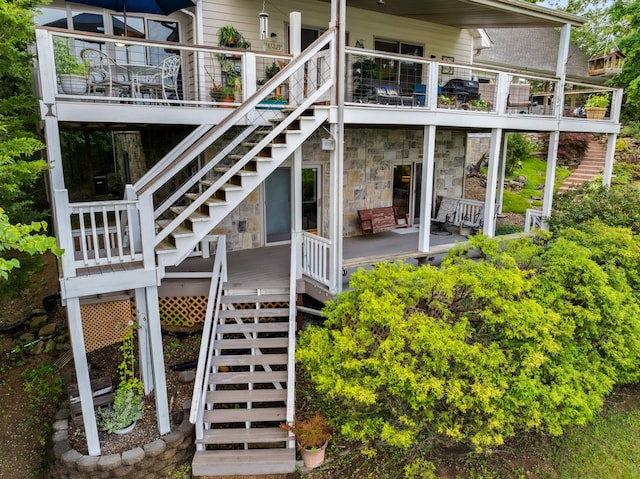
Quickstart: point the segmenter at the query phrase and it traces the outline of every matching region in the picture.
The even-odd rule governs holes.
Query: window
[[[414,85],[422,83],[422,64],[408,61],[399,61],[379,58],[375,60],[378,65],[380,73],[380,79],[390,81],[396,82],[403,91],[413,91]],[[396,54],[413,55],[421,58],[425,52],[423,46],[396,41],[376,39],[374,42],[374,49],[379,51]]]

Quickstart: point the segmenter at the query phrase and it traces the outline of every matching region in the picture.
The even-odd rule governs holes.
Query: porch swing
[[[609,39],[607,39],[604,49],[592,56],[588,61],[588,72],[589,76],[612,76],[621,73],[626,57],[612,40],[612,48],[609,50]]]

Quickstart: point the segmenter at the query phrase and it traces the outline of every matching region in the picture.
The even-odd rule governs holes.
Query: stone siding
[[[132,477],[148,479],[159,479],[166,478],[168,473],[177,469],[180,465],[191,462],[195,449],[195,443],[194,426],[188,422],[188,411],[185,411],[184,418],[180,425],[169,433],[150,443],[121,453],[102,456],[92,456],[84,455],[72,448],[69,442],[68,431],[69,426],[68,422],[69,412],[61,409],[56,416],[56,421],[53,426],[53,434],[51,444],[50,459],[47,477],[53,479],[104,479],[116,477]]]

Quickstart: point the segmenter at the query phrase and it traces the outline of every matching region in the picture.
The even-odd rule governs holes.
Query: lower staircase
[[[603,172],[606,158],[606,146],[599,142],[591,140],[584,157],[577,168],[567,177],[557,192],[562,193],[576,188],[584,183],[593,181],[595,177]]]
[[[206,371],[206,396],[201,424],[196,424],[196,450],[191,469],[195,476],[278,474],[292,473],[295,469],[295,443],[279,425],[287,420],[287,405],[293,410],[293,404],[288,404],[293,387],[289,372],[294,366],[293,353],[289,347],[290,316],[290,293],[288,289],[276,289],[232,290],[224,289],[220,301],[220,308],[211,347],[212,352]]]

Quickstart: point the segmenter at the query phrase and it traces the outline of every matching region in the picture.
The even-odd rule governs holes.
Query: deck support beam
[[[498,175],[500,160],[501,147],[503,136],[503,131],[500,127],[491,130],[491,138],[487,179],[487,184],[485,200],[483,233],[489,237],[495,237],[496,199],[496,194],[498,179]]]
[[[616,143],[617,141],[617,134],[613,133],[607,135],[607,146],[606,150],[605,163],[603,173],[603,178],[602,182],[603,186],[610,186],[611,182],[614,159]]]
[[[291,237],[291,247],[296,249],[295,257],[296,261],[295,268],[295,279],[302,279],[302,234],[303,229],[302,220],[302,148],[298,147],[294,152],[293,156],[292,171],[292,201],[293,205],[292,212],[292,221],[293,229]]]
[[[423,156],[421,186],[421,193],[420,204],[422,205],[420,215],[420,222],[418,248],[419,252],[428,252],[430,247],[431,212],[433,205],[434,166],[435,164],[435,147],[436,129],[435,125],[428,125],[424,127],[423,140]]]
[[[559,137],[560,133],[557,131],[550,132],[549,141],[549,145],[547,155],[547,168],[546,172],[544,193],[543,197],[542,214],[543,218],[548,218],[551,214],[553,196],[554,192],[555,170],[557,163],[557,154],[559,142]],[[546,221],[543,220],[542,229],[548,229],[548,225]]]

